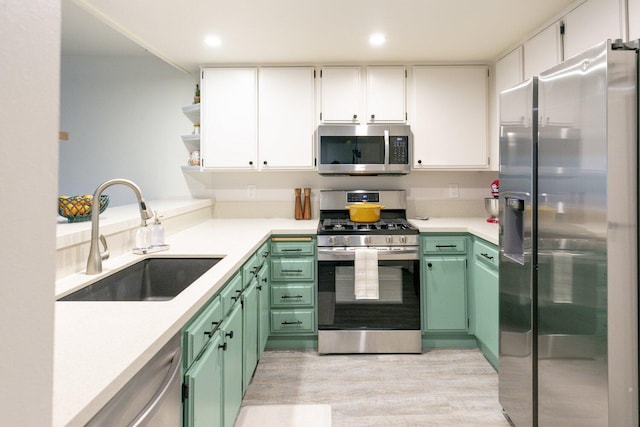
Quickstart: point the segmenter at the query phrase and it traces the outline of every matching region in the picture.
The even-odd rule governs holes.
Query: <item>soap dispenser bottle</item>
[[[135,249],[147,249],[150,245],[149,227],[148,228],[145,220],[142,220],[140,227],[136,230],[135,239]]]
[[[164,239],[164,227],[161,223],[157,211],[154,211],[154,222],[151,227],[151,247],[163,246],[165,244]]]

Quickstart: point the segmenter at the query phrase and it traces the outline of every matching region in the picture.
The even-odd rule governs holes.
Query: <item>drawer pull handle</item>
[[[312,240],[312,238],[310,237],[276,237],[272,238],[273,243],[274,242],[307,242]]]
[[[300,269],[284,269],[280,271],[283,273],[301,273],[304,271]]]
[[[436,245],[436,248],[455,248],[458,246],[456,245],[451,244],[449,245]]]
[[[288,295],[284,295],[280,297],[282,298],[280,299],[300,299],[304,297],[301,295],[290,296]]]
[[[302,250],[302,248],[294,248],[290,249],[282,249],[282,252],[301,252]]]
[[[301,321],[298,321],[292,322],[285,321],[280,324],[285,325],[300,325],[304,322]]]
[[[487,253],[481,253],[482,256],[490,260],[493,260],[494,258],[493,256],[489,256]]]
[[[264,253],[263,254],[263,258],[267,258],[269,256],[269,252],[268,251]]]
[[[216,326],[221,322],[212,322],[213,329],[210,331],[205,331],[204,334],[211,338],[211,337],[217,329],[217,327]]]

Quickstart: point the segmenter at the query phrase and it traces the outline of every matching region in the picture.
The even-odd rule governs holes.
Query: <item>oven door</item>
[[[318,248],[318,330],[420,330],[420,314],[419,257],[417,248],[385,248],[378,251],[378,273],[379,299],[355,299],[354,293],[355,283],[355,249]]]

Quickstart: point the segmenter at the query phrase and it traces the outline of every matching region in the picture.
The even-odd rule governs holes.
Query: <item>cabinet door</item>
[[[511,88],[519,83],[523,81],[523,47],[518,47],[497,61],[495,70],[496,88],[496,93],[498,94],[502,91]]]
[[[524,78],[527,79],[533,76],[536,76],[542,72],[558,64],[562,61],[562,46],[560,26],[560,22],[557,22],[542,31],[524,43]]]
[[[473,279],[475,290],[474,298],[475,302],[475,335],[482,343],[491,354],[487,356],[490,360],[497,361],[498,355],[499,323],[499,308],[498,273],[479,262],[475,262],[473,270],[474,274]]]
[[[321,74],[321,85],[322,107],[321,118],[324,123],[360,123],[359,111],[360,107],[360,67],[323,67]]]
[[[225,427],[233,427],[235,419],[240,407],[243,395],[243,359],[242,355],[243,351],[243,342],[242,329],[243,318],[240,304],[235,304],[234,308],[223,323],[224,341],[226,348],[223,354],[224,359],[223,363],[224,395],[224,409],[223,414]]]
[[[580,53],[596,44],[601,42],[606,39],[618,39],[623,37],[622,28],[622,13],[619,0],[588,0],[566,15],[564,19],[565,26],[564,43],[564,58],[567,59]]]
[[[380,123],[397,122],[404,123],[406,119],[405,87],[406,75],[405,67],[395,66],[387,67],[367,67],[367,90],[366,94],[367,114],[366,118],[368,123]]]
[[[184,403],[184,427],[217,427],[222,425],[222,379],[223,361],[221,345],[222,341],[220,333],[216,333],[209,342],[207,347],[200,357],[185,374],[185,382],[189,391]]]
[[[635,40],[640,38],[640,0],[628,0],[628,17],[629,35],[628,40]]]
[[[270,292],[271,292],[269,280],[269,264],[265,262],[258,274],[258,285],[257,287],[259,296],[258,335],[258,359],[260,359],[265,348],[268,340],[270,329]]]
[[[257,365],[258,357],[258,306],[259,304],[257,286],[257,279],[254,279],[250,285],[245,290],[242,295],[243,325],[243,395],[247,387]]]
[[[487,114],[488,68],[484,66],[418,66],[413,68],[413,107],[411,123],[414,145],[413,169],[488,168],[488,118]]]
[[[287,67],[275,68],[261,68],[259,74],[259,169],[285,169],[308,170],[314,168],[314,100],[315,86],[314,71],[313,67]]]
[[[425,329],[430,332],[445,331],[466,331],[467,327],[466,292],[466,257],[452,256],[450,257],[425,257],[423,261],[425,296]]]
[[[238,169],[257,170],[257,68],[207,68],[203,70],[202,79],[201,145],[204,168],[209,169]]]

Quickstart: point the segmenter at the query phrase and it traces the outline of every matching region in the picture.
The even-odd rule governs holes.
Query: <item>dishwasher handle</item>
[[[178,347],[173,355],[171,365],[167,374],[165,380],[154,395],[149,402],[134,419],[129,425],[129,427],[144,427],[157,411],[174,383],[178,380],[180,376],[182,356],[182,348]]]

